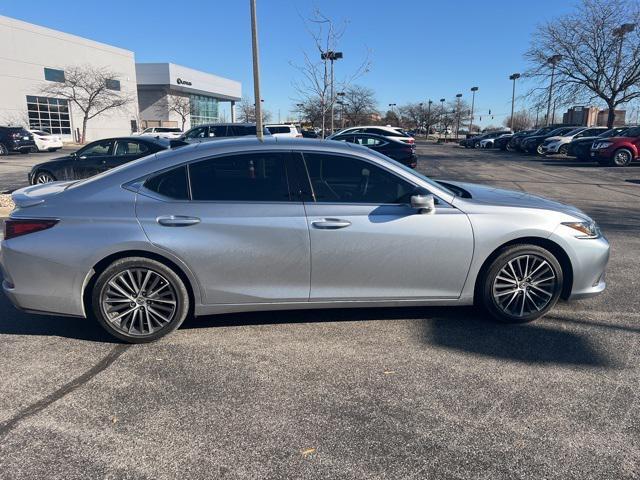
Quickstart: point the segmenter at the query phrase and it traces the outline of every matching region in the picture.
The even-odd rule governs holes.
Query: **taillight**
[[[20,236],[48,229],[52,227],[58,223],[58,220],[44,219],[7,219],[4,224],[4,239],[6,240]]]
[[[416,141],[412,138],[411,137],[408,141],[409,144],[414,144],[415,142]]]

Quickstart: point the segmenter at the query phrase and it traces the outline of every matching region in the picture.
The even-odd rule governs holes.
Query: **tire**
[[[5,156],[9,153],[7,148],[4,144],[0,143],[0,156]]]
[[[478,142],[477,141],[474,145],[474,148],[480,148],[481,146],[482,145]]]
[[[610,160],[610,165],[616,167],[623,167],[629,165],[633,159],[633,155],[631,151],[622,147],[621,149],[616,150]]]
[[[131,343],[147,343],[152,342],[172,332],[180,326],[187,316],[190,306],[189,294],[185,285],[178,274],[169,267],[158,261],[142,257],[130,257],[117,260],[99,274],[91,293],[91,309],[99,324],[111,335],[121,340]],[[150,293],[147,289],[155,290]]]
[[[542,155],[544,155],[544,151],[542,149],[542,145],[538,145],[536,149],[537,154]]]
[[[568,153],[568,145],[561,145],[558,150],[558,154],[565,155],[565,157]]]
[[[50,183],[56,181],[56,178],[50,173],[46,171],[39,171],[33,178],[33,184],[41,184]]]
[[[478,286],[479,301],[487,312],[495,319],[504,323],[523,323],[532,321],[543,316],[555,305],[561,293],[563,285],[563,273],[562,268],[555,256],[547,250],[539,246],[527,244],[521,244],[507,247],[501,251],[485,271]]]

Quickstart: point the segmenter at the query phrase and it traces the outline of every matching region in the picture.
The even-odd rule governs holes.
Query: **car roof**
[[[140,141],[150,143],[154,143],[159,144],[165,146],[169,145],[172,140],[167,138],[152,136],[123,136],[121,137],[117,137],[107,138],[96,140],[89,143],[93,143],[103,141],[124,141],[128,140],[135,141]]]

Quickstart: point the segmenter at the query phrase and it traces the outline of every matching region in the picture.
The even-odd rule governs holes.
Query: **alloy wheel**
[[[0,156],[8,155],[8,151],[7,147],[3,144],[0,143]]]
[[[153,334],[172,322],[176,314],[178,305],[176,292],[172,284],[162,274],[147,268],[130,268],[116,274],[106,283],[101,294],[101,306],[106,320],[116,329],[128,335],[139,336],[145,336]]]
[[[44,172],[40,172],[36,177],[35,184],[42,184],[54,182],[55,180],[51,174]]]
[[[549,262],[540,256],[529,254],[519,256],[508,261],[497,274],[493,282],[493,298],[496,305],[501,311],[510,316],[520,318],[543,310],[553,298],[557,288],[558,278]]]
[[[629,152],[625,150],[620,150],[616,152],[615,151],[614,160],[615,165],[622,166],[626,166],[630,161],[631,160],[631,156]]]

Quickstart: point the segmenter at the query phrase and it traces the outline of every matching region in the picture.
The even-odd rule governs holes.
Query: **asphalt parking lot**
[[[494,479],[619,479],[640,477],[640,341],[640,165],[619,169],[579,163],[562,158],[541,158],[420,143],[419,169],[434,178],[473,181],[540,194],[581,207],[598,221],[613,246],[606,293],[591,300],[560,304],[546,318],[531,324],[513,326],[495,325],[473,308],[422,308],[302,311],[237,314],[188,320],[179,331],[155,344],[130,346],[115,343],[88,320],[25,314],[14,310],[0,293],[0,479],[70,479],[93,478],[127,479],[212,478]]]
[[[32,166],[52,159],[64,156],[78,149],[78,146],[72,146],[70,145],[54,152],[43,152],[24,154],[14,153],[0,157],[0,194],[9,193],[14,190],[28,185],[28,174]]]

